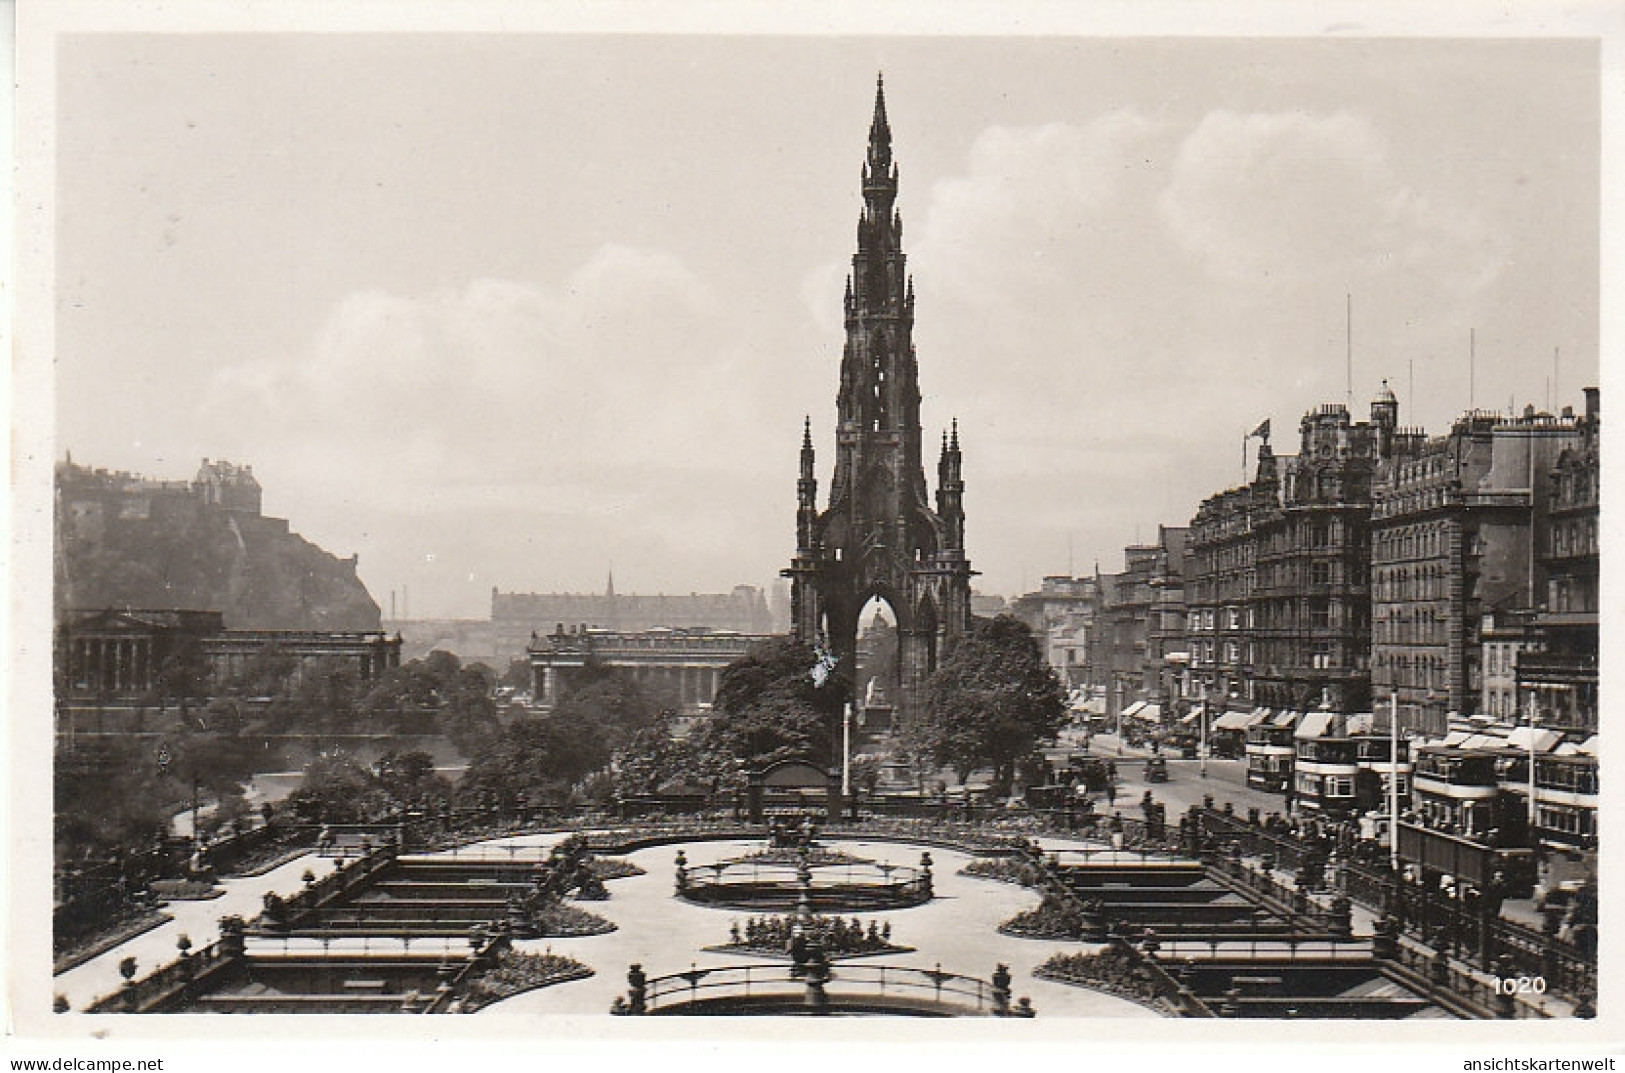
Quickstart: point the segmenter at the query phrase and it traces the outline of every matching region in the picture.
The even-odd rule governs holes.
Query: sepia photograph
[[[1607,868],[1600,829],[1601,467],[1608,265],[1609,107],[1619,103],[1618,7],[1577,3],[1549,21],[1482,3],[1409,27],[1367,10],[1101,22],[1103,10],[891,8],[892,19],[740,5],[696,17],[511,5],[64,4],[18,9],[18,351],[13,370],[8,1006],[25,1036],[67,1041],[286,1038],[649,1038],[930,1040],[913,1018],[955,1019],[947,1039],[1043,1042],[1067,1055],[1098,1042],[1448,1044],[1461,1054],[1614,1053],[1598,953]]]

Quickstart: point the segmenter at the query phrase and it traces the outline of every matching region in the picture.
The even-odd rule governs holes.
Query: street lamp
[[[1206,683],[1202,682],[1200,686],[1199,744],[1198,748],[1199,758],[1199,768],[1201,777],[1205,778],[1207,774],[1208,734],[1209,708]]]
[[[1117,695],[1116,720],[1117,751],[1120,756],[1123,752],[1123,733],[1122,716],[1124,687],[1122,681],[1115,682]]]
[[[1398,824],[1399,725],[1398,720],[1398,692],[1397,687],[1390,695],[1390,761],[1388,778],[1390,866],[1396,877],[1399,871]]]

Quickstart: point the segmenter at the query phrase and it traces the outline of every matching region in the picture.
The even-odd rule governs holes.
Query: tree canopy
[[[474,801],[494,800],[505,805],[515,804],[522,793],[528,803],[567,802],[576,784],[607,767],[614,755],[658,722],[662,714],[662,697],[643,690],[629,675],[591,660],[581,673],[570,677],[567,690],[548,715],[518,719],[482,740],[459,787],[459,795]]]
[[[908,734],[914,747],[940,765],[953,767],[963,780],[977,767],[992,766],[996,791],[1008,793],[1017,761],[1044,741],[1053,741],[1065,719],[1065,693],[1054,671],[1046,663],[1030,628],[1009,615],[992,619],[972,618],[969,631],[952,645],[926,684],[925,705],[911,718]]]
[[[819,685],[810,674],[819,658],[812,648],[789,637],[763,642],[725,668],[720,677],[712,714],[701,733],[701,748],[756,767],[789,758],[802,758],[823,766],[831,759],[834,741],[833,728],[838,726],[843,704],[851,697],[851,678],[842,668],[832,673]]]

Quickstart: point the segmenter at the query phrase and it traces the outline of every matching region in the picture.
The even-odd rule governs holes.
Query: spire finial
[[[804,430],[803,447],[811,448],[810,425],[810,414],[804,417]]]
[[[959,451],[959,443],[957,433],[957,417],[952,418],[952,430],[950,444],[953,451]]]
[[[873,117],[870,134],[872,148],[885,144],[887,151],[883,154],[871,154],[875,158],[889,164],[890,131],[885,102],[883,73],[877,76],[877,86]]]

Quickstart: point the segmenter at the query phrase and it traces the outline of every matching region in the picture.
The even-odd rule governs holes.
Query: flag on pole
[[[1270,419],[1266,419],[1249,434],[1249,438],[1254,437],[1259,437],[1267,440],[1270,434]]]

